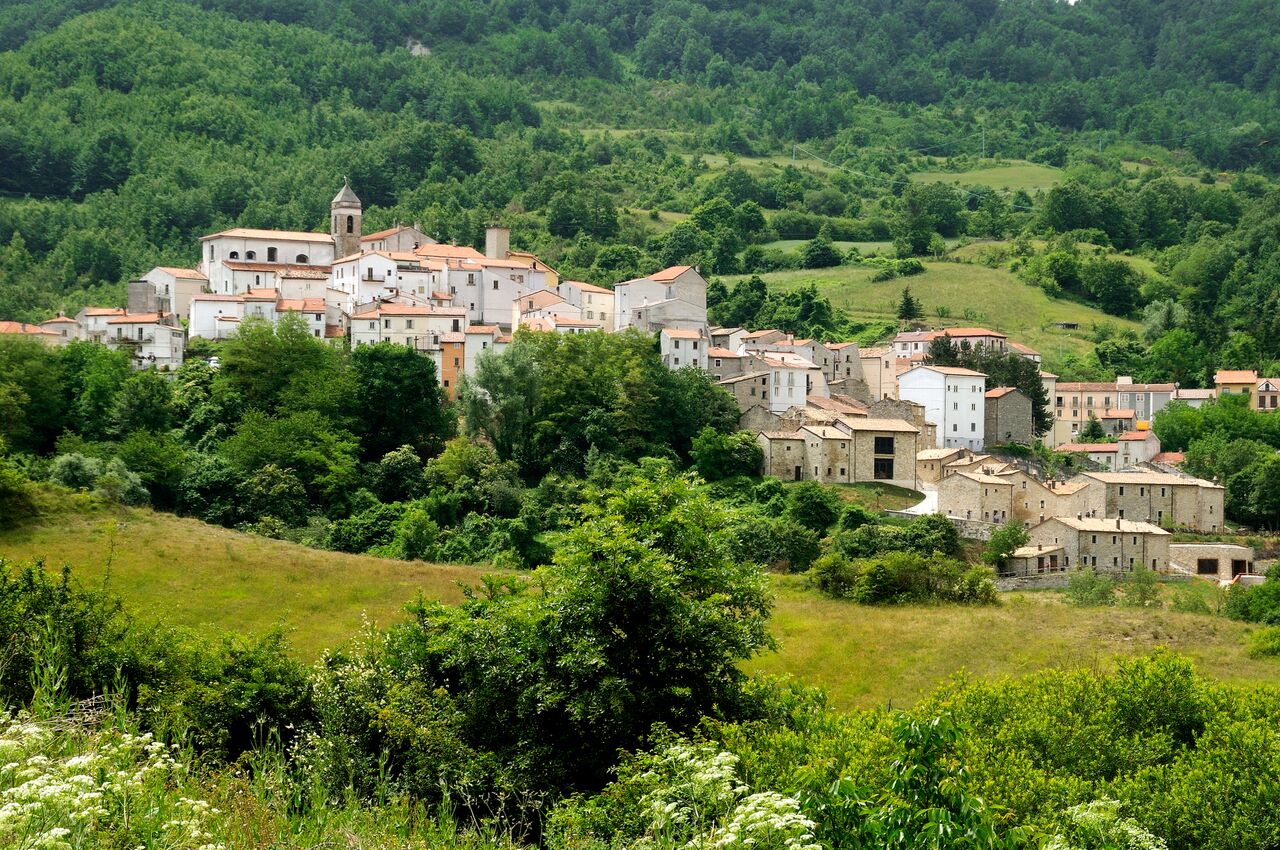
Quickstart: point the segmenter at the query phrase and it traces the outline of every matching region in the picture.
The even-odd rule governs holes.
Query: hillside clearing
[[[771,289],[786,292],[811,284],[837,308],[845,311],[854,319],[894,320],[902,288],[907,285],[922,303],[927,323],[982,325],[1002,332],[1040,351],[1050,366],[1067,354],[1084,354],[1092,345],[1088,338],[1095,324],[1109,323],[1119,329],[1138,329],[1137,323],[1109,316],[1097,309],[1071,301],[1049,298],[1041,289],[1026,284],[1005,270],[958,263],[928,262],[925,274],[877,282],[872,280],[875,268],[844,266],[834,268],[777,272],[761,275]],[[1078,330],[1064,332],[1053,325],[1057,322],[1078,323]],[[935,312],[939,306],[949,311],[949,316],[940,322]],[[746,276],[734,276],[725,280],[735,284]]]
[[[85,583],[107,582],[145,620],[158,619],[211,634],[223,630],[257,633],[284,622],[299,655],[310,660],[356,634],[365,621],[384,626],[401,618],[403,605],[418,596],[452,602],[461,599],[458,583],[475,583],[485,568],[411,563],[313,550],[142,509],[96,510],[82,514],[55,515],[24,528],[0,533],[0,555],[22,563],[41,556],[51,569],[69,563]],[[1280,682],[1280,662],[1249,659],[1243,642],[1250,626],[1208,616],[1120,608],[1080,610],[1066,606],[1055,593],[1004,594],[1004,604],[993,608],[938,606],[867,607],[823,598],[805,588],[801,577],[773,577],[779,603],[771,626],[780,650],[749,663],[752,671],[792,674],[802,681],[828,689],[837,705],[848,707],[880,704],[909,705],[962,669],[982,677],[1017,675],[1041,668],[1105,664],[1112,658],[1166,645],[1193,658],[1203,673],[1230,682]]]
[[[982,167],[959,172],[939,171],[923,171],[910,174],[910,180],[917,182],[934,182],[965,186],[984,185],[997,190],[1024,191],[1031,192],[1051,188],[1064,179],[1062,169],[1023,161],[1014,161],[1007,164]]]

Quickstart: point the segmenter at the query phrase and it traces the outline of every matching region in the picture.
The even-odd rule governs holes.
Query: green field
[[[802,578],[788,577],[774,581],[779,601],[772,625],[780,650],[750,664],[754,671],[790,674],[805,682],[826,688],[838,706],[910,705],[961,670],[978,677],[1017,676],[1048,667],[1106,666],[1114,657],[1146,652],[1164,645],[1193,659],[1202,673],[1227,682],[1245,683],[1280,682],[1280,661],[1250,658],[1245,651],[1245,636],[1253,627],[1213,616],[1124,608],[1080,609],[1063,604],[1060,594],[1048,592],[1002,594],[1002,604],[993,607],[929,606],[873,607],[822,598],[804,587]]]
[[[1053,167],[1022,161],[1013,161],[1008,164],[978,168],[960,172],[938,171],[924,171],[911,174],[910,179],[917,182],[938,182],[963,186],[984,185],[997,190],[1024,190],[1030,192],[1051,188],[1064,179],[1062,170]]]
[[[202,631],[232,630],[254,634],[284,622],[299,655],[310,660],[358,632],[365,620],[383,626],[400,618],[403,605],[419,595],[451,602],[461,598],[458,582],[475,583],[483,568],[410,563],[312,550],[144,509],[103,509],[57,514],[20,529],[0,533],[0,556],[21,562],[42,557],[51,569],[69,563],[84,582],[106,582],[144,620],[158,619]],[[1063,605],[1057,593],[1006,594],[1000,607],[867,607],[823,598],[805,587],[800,577],[774,577],[778,598],[772,629],[780,649],[749,664],[755,671],[792,674],[804,682],[828,688],[838,706],[907,705],[962,670],[984,677],[1015,675],[1050,666],[1104,665],[1112,658],[1166,645],[1193,658],[1204,673],[1231,682],[1280,681],[1280,662],[1249,659],[1243,645],[1249,626],[1214,617],[1119,608],[1080,610]]]
[[[928,262],[922,275],[877,282],[871,280],[876,270],[864,266],[768,273],[762,276],[769,286],[785,292],[813,282],[821,295],[828,297],[836,308],[845,310],[854,319],[894,319],[902,288],[907,285],[923,305],[926,324],[978,325],[997,330],[1041,352],[1049,366],[1068,353],[1083,354],[1093,345],[1088,339],[1094,324],[1106,322],[1120,329],[1138,329],[1137,323],[1111,317],[1094,308],[1074,302],[1049,298],[1042,290],[1024,283],[1006,270],[959,263]],[[1055,327],[1054,322],[1075,322],[1081,327],[1068,332]],[[934,310],[941,305],[950,311],[949,317],[940,321]],[[744,278],[736,277],[725,280],[735,283]]]

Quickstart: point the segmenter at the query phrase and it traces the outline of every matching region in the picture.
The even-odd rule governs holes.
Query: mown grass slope
[[[462,598],[457,582],[476,583],[484,568],[404,562],[312,550],[143,509],[96,509],[61,512],[19,529],[0,532],[0,556],[20,562],[42,557],[50,569],[69,563],[82,582],[103,582],[144,619],[158,619],[211,634],[224,630],[255,633],[284,622],[299,655],[309,660],[355,635],[366,620],[382,626],[402,618],[403,606],[418,596],[452,602]],[[1120,608],[1082,610],[1067,606],[1056,593],[1004,594],[1001,606],[986,608],[947,606],[868,607],[826,599],[805,587],[802,577],[774,577],[778,603],[772,625],[780,649],[747,665],[754,671],[791,674],[807,683],[825,687],[839,706],[909,705],[962,670],[983,677],[1016,675],[1042,668],[1108,664],[1116,656],[1140,653],[1162,644],[1194,658],[1203,673],[1230,682],[1280,682],[1280,662],[1248,658],[1244,645],[1249,626],[1210,616]]]
[[[916,182],[937,182],[965,186],[984,185],[997,190],[1023,190],[1033,193],[1037,191],[1052,188],[1064,179],[1063,170],[1049,166],[1018,160],[955,172],[947,171],[922,171],[911,174],[910,179]]]
[[[761,276],[773,290],[788,291],[811,284],[837,308],[844,310],[854,319],[894,319],[903,286],[908,286],[923,305],[926,324],[979,325],[1000,331],[1040,351],[1049,365],[1068,353],[1083,354],[1093,345],[1088,338],[1094,324],[1109,323],[1119,328],[1138,328],[1137,323],[1112,317],[1093,307],[1071,301],[1050,298],[1040,289],[1026,284],[1006,270],[952,262],[929,262],[923,275],[873,282],[874,268],[853,266],[769,273]],[[1054,325],[1058,322],[1078,323],[1079,330],[1063,331]],[[941,321],[935,312],[941,306],[950,314]],[[726,279],[733,284],[744,278],[740,276]]]

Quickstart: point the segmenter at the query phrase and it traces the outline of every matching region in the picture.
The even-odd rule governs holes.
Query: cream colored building
[[[1089,510],[1096,515],[1150,523],[1162,527],[1180,526],[1200,531],[1214,532],[1223,527],[1224,489],[1219,485],[1196,478],[1157,472],[1116,472],[1085,473],[1080,477],[1098,483],[1098,487],[1090,486],[1087,501]]]
[[[927,448],[917,453],[917,477],[921,482],[938,483],[948,472],[945,466],[950,462],[962,459],[968,455],[968,450],[963,448],[956,447],[952,448]]]
[[[1063,558],[1061,565],[1066,570],[1090,568],[1100,572],[1117,573],[1130,572],[1140,566],[1163,572],[1168,568],[1170,536],[1168,532],[1152,524],[1116,518],[1112,519],[1081,517],[1054,517],[1028,530],[1030,547],[1041,546],[1045,548],[1060,547]],[[1016,564],[1016,557],[1011,565],[1015,570],[1036,572],[1031,564]]]

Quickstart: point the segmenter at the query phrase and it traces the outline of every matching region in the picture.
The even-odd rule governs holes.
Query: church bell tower
[[[361,202],[344,178],[344,185],[331,204],[331,231],[334,241],[335,260],[360,252],[362,208]]]

